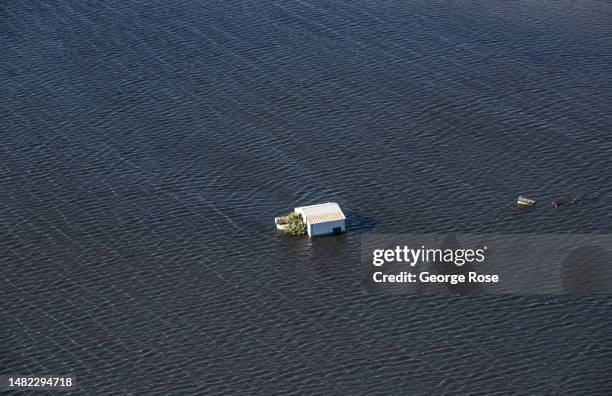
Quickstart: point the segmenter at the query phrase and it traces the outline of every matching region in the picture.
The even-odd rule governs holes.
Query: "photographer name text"
[[[372,254],[372,266],[381,267],[386,264],[404,264],[412,267],[424,263],[431,263],[461,267],[467,264],[479,264],[485,261],[486,246],[478,249],[432,249],[422,246],[416,249],[405,246],[397,246],[393,249],[375,249]],[[464,273],[432,273],[428,271],[413,272],[409,271],[402,271],[391,274],[376,270],[372,275],[372,280],[376,283],[445,283],[455,285],[461,283],[499,283],[500,279],[498,274],[487,274],[474,271],[468,271]]]

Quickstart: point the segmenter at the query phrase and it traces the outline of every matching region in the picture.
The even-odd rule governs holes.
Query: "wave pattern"
[[[0,6],[2,44],[0,114],[0,303],[2,347],[0,372],[22,374],[75,373],[85,394],[395,394],[399,393],[452,394],[543,394],[610,393],[611,343],[610,298],[478,297],[451,299],[361,296],[357,266],[361,234],[372,232],[610,232],[612,148],[611,2],[404,2],[294,1],[182,2],[142,1],[93,3],[64,0],[55,2],[6,2]],[[312,240],[284,238],[273,231],[272,217],[297,205],[335,199],[346,209],[351,226],[347,236]],[[518,212],[511,203],[518,194],[550,199],[599,196],[599,201],[567,209]]]

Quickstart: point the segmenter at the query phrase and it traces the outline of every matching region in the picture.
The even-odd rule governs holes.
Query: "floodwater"
[[[0,334],[0,374],[75,374],[82,394],[474,394],[610,394],[612,390],[612,299],[608,297],[473,296],[469,297],[366,296],[361,293],[359,270],[360,239],[367,233],[471,232],[476,233],[610,233],[612,228],[612,50],[612,3],[604,1],[254,1],[93,1],[7,1],[0,5]],[[272,218],[298,205],[336,200],[348,215],[349,233],[336,238],[291,238],[276,234]],[[544,203],[532,211],[519,211],[512,203],[520,193]],[[555,210],[547,206],[551,200],[600,197]]]

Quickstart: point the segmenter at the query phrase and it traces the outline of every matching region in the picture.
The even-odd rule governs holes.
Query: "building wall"
[[[338,220],[336,221],[332,221],[323,223],[313,224],[308,224],[308,231],[310,236],[327,235],[333,233],[333,228],[340,227],[343,233],[346,231],[345,224],[345,220]]]

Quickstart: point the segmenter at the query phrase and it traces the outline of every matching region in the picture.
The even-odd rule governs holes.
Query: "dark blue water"
[[[612,299],[605,297],[369,297],[361,294],[358,270],[360,239],[365,233],[472,232],[541,233],[612,233],[612,50],[612,3],[601,1],[493,1],[489,2],[375,1],[119,1],[93,2],[4,1],[0,11],[0,374],[74,374],[84,394],[506,394],[612,394]],[[272,218],[298,205],[337,200],[346,212],[350,227],[345,237],[315,239],[282,237],[275,232]],[[555,211],[546,207],[548,200],[599,195],[599,202]],[[545,202],[535,211],[517,211],[512,202],[519,193]]]

